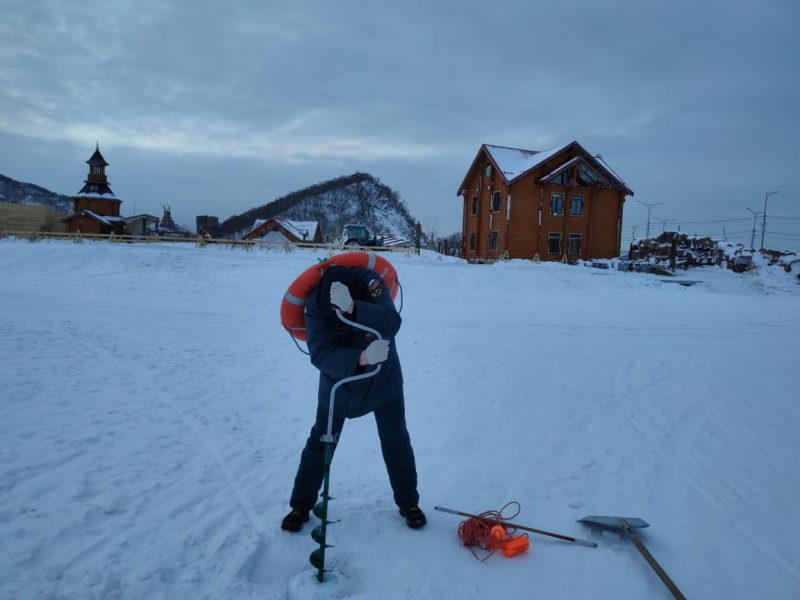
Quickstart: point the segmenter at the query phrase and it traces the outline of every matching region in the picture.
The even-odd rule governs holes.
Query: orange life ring
[[[354,251],[337,255],[310,267],[297,277],[289,287],[282,300],[280,311],[281,322],[285,329],[297,340],[306,341],[306,334],[304,313],[306,302],[312,291],[318,286],[325,271],[332,266],[359,267],[373,271],[379,274],[390,291],[392,301],[396,298],[399,288],[399,282],[396,271],[389,261],[381,256],[371,252],[359,251]]]

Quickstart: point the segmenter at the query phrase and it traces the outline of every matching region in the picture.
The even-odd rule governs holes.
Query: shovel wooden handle
[[[686,600],[684,596],[640,540],[628,523],[624,518],[620,517],[619,518],[629,538],[644,557],[666,586],[677,600]]]

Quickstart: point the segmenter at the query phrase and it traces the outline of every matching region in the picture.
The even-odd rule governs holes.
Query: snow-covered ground
[[[523,261],[476,266],[432,253],[419,256],[389,255],[403,283],[403,327],[397,341],[405,374],[408,423],[418,462],[422,506],[430,521],[424,530],[410,531],[393,506],[372,416],[347,423],[332,467],[329,540],[326,581],[319,583],[307,557],[317,546],[309,534],[316,519],[299,535],[280,530],[300,452],[315,414],[317,372],[279,324],[282,294],[297,275],[326,254],[183,245],[3,241],[0,248],[0,599],[20,599],[360,599],[656,599],[673,597],[629,539],[614,531],[593,530],[576,520],[588,515],[639,517],[651,524],[636,533],[686,597],[723,600],[800,598],[800,397],[797,388],[800,353],[800,288],[794,274],[767,268],[741,275],[713,267],[677,275],[702,282],[686,288],[650,275]],[[511,500],[522,505],[516,523],[599,543],[595,549],[532,533],[530,551],[508,559],[498,553],[479,563],[456,536],[461,517],[434,510],[437,505],[473,513],[500,509]]]

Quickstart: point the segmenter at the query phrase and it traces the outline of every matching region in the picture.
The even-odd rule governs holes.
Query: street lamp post
[[[647,223],[646,238],[649,238],[650,222],[650,211],[652,207],[658,205],[663,204],[663,202],[655,203],[648,203],[637,200],[637,202],[646,205],[648,208],[648,216]]]
[[[754,248],[754,239],[755,235],[756,227],[758,212],[754,211],[748,207],[746,207],[748,211],[752,212],[754,216],[754,221],[751,238],[751,248]]]
[[[761,246],[760,246],[762,250],[764,247],[764,242],[766,221],[767,209],[767,203],[769,196],[775,194],[779,193],[779,191],[773,191],[765,194],[765,202],[762,221]]]

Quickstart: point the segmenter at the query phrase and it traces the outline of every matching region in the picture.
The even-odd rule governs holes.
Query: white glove
[[[351,295],[347,286],[341,282],[337,281],[332,283],[330,290],[330,303],[347,313],[352,312],[353,301]]]
[[[371,343],[362,354],[365,364],[372,365],[383,362],[388,358],[390,342],[384,339],[376,340]]]

